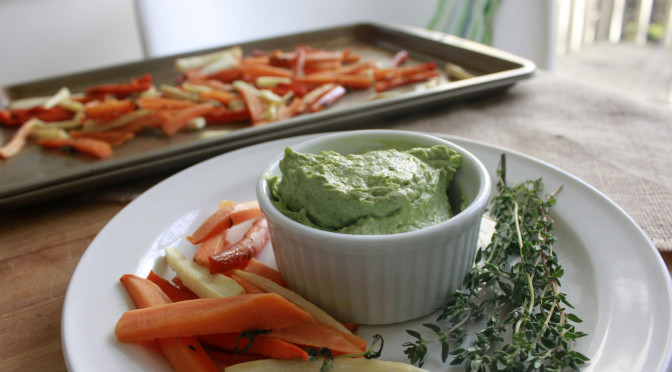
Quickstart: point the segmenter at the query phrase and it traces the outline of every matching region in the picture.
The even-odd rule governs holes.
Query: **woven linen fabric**
[[[622,208],[637,222],[661,251],[672,251],[672,108],[644,100],[624,93],[590,85],[572,78],[541,72],[536,77],[519,83],[502,93],[489,96],[405,116],[380,124],[385,128],[423,131],[459,136],[517,151],[550,163],[578,177],[606,195]]]

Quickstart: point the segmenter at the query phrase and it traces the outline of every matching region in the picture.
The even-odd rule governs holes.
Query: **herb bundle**
[[[581,323],[581,318],[567,312],[567,308],[573,308],[560,289],[560,279],[564,272],[552,247],[556,237],[552,236],[553,221],[547,213],[555,201],[555,193],[546,196],[542,180],[530,180],[515,186],[506,185],[506,159],[503,155],[498,171],[497,195],[491,201],[490,214],[497,222],[490,244],[477,251],[474,268],[466,277],[463,289],[453,294],[441,308],[436,323],[422,324],[433,333],[432,339],[426,339],[416,330],[406,330],[416,340],[402,344],[410,362],[422,366],[429,356],[428,345],[440,342],[444,363],[452,355],[451,365],[464,365],[466,371],[559,371],[565,368],[577,369],[590,359],[573,349],[575,340],[587,334],[576,330],[574,323]]]

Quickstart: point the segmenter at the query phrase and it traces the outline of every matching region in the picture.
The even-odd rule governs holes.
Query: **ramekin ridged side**
[[[384,130],[365,130],[348,132],[338,132],[293,147],[295,151],[315,153],[329,149],[347,153],[356,151],[369,141],[406,141],[420,145],[442,144],[454,149],[463,155],[463,164],[454,180],[471,201],[465,209],[447,221],[419,230],[397,234],[379,235],[354,235],[329,232],[306,226],[292,220],[277,210],[270,200],[270,194],[264,173],[257,184],[257,195],[261,208],[268,220],[271,233],[271,240],[278,267],[290,288],[322,308],[339,320],[361,324],[386,324],[406,321],[428,314],[442,304],[449,295],[462,286],[462,281],[472,266],[477,246],[481,217],[485,210],[491,189],[491,181],[483,164],[463,148],[439,138],[421,133]],[[277,164],[281,155],[266,168],[272,173],[278,174]],[[346,150],[337,148],[344,141]]]

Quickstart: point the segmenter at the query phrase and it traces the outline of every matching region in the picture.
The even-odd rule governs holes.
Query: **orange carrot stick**
[[[118,146],[133,138],[135,133],[123,131],[92,132],[80,131],[72,130],[68,132],[71,138],[91,138],[103,141],[108,143],[113,146]]]
[[[342,85],[337,85],[331,90],[327,92],[317,100],[309,106],[309,112],[317,112],[329,107],[342,98],[346,94],[346,90]]]
[[[295,97],[290,104],[282,106],[278,111],[277,120],[287,119],[300,114],[304,112],[306,107],[303,103],[303,100],[299,97]]]
[[[256,219],[253,224],[240,241],[230,246],[225,248],[219,253],[209,256],[209,268],[211,274],[220,273],[235,269],[242,269],[247,265],[251,258],[258,254],[266,245],[269,239],[269,230],[266,218],[262,216]]]
[[[352,354],[360,353],[366,349],[366,342],[362,340],[358,345],[353,344],[345,335],[345,333],[337,331],[332,328],[320,323],[309,323],[307,322],[272,330],[269,334],[256,336],[259,338],[276,338],[293,344],[320,348],[325,347],[330,349],[335,355]],[[355,338],[359,338],[358,336],[350,335]],[[361,346],[365,347],[362,350]]]
[[[100,159],[104,159],[112,156],[113,152],[111,145],[105,141],[89,138],[65,138],[63,139],[38,139],[36,142],[42,147],[50,149],[72,148],[79,152],[86,153]]]
[[[277,338],[260,337],[261,335],[256,336],[250,346],[249,339],[245,337],[240,337],[240,333],[228,333],[226,334],[214,334],[199,336],[199,340],[205,345],[215,347],[227,351],[238,351],[247,349],[246,353],[255,354],[269,357],[275,359],[296,359],[309,360],[308,352],[293,344]]]
[[[161,338],[200,335],[215,333],[230,333],[258,329],[277,329],[312,320],[312,316],[297,306],[275,294],[246,294],[228,297],[216,298],[207,298],[178,302],[125,312],[116,324],[115,331],[117,339],[121,342],[133,342]]]
[[[191,120],[197,117],[204,116],[214,110],[215,106],[210,103],[204,103],[179,110],[176,114],[170,116],[162,125],[163,132],[170,136],[173,136]]]
[[[135,93],[139,93],[149,89],[152,85],[153,80],[152,75],[146,74],[136,79],[132,79],[130,83],[112,84],[95,86],[87,89],[87,95],[98,96],[102,96],[107,94],[111,94],[118,98],[125,98]]]
[[[217,350],[208,350],[208,354],[213,358],[223,363],[227,366],[231,366],[242,363],[265,359],[270,359],[264,356],[251,354],[240,354],[229,352]]]
[[[134,111],[136,108],[135,104],[129,99],[119,100],[112,99],[101,102],[95,101],[86,104],[84,110],[87,118],[99,120],[110,120],[118,117],[126,113]]]
[[[250,87],[244,84],[240,84],[237,88],[242,96],[246,104],[250,114],[251,120],[253,124],[258,123],[264,121],[264,109],[261,100],[255,91]]]
[[[206,239],[211,237],[235,225],[261,216],[262,213],[256,200],[222,206],[207,219],[192,235],[186,238],[193,244],[200,244]]]
[[[379,68],[373,70],[374,76],[377,80],[382,80],[406,75],[410,75],[425,71],[431,71],[436,70],[436,62],[428,62],[415,65],[402,67]]]
[[[29,136],[35,122],[34,120],[29,120],[22,124],[12,138],[12,139],[5,144],[0,148],[0,159],[7,159],[17,155],[21,151],[25,145],[26,140]]]
[[[184,372],[192,371],[213,372],[218,371],[217,367],[201,345],[197,338],[193,337],[176,337],[157,339],[156,342],[161,352],[168,360],[175,371]],[[122,276],[120,280],[137,308],[149,308],[171,303],[171,301],[166,295],[157,285],[146,279],[133,275],[129,274]]]
[[[438,71],[431,70],[427,71],[424,71],[413,74],[408,75],[404,75],[384,80],[377,81],[374,85],[374,87],[377,92],[381,92],[397,87],[411,84],[428,80],[439,75]]]
[[[288,287],[280,272],[277,270],[264,264],[260,261],[255,258],[251,258],[247,265],[243,270],[266,278],[284,287]]]
[[[211,100],[216,101],[222,104],[227,105],[234,100],[240,99],[240,96],[231,92],[220,90],[210,90],[206,91],[199,92],[199,98],[202,100]]]
[[[169,109],[181,109],[194,106],[196,102],[184,99],[178,99],[162,97],[143,97],[137,99],[136,102],[140,108],[145,109],[154,109],[158,110]]]
[[[223,251],[226,246],[230,245],[226,238],[228,230],[225,230],[221,233],[213,236],[205,240],[199,247],[195,253],[193,258],[195,262],[204,267],[209,267],[209,260],[208,258],[210,255],[217,254]]]

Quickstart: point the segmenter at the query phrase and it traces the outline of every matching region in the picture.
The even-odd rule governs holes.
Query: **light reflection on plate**
[[[584,370],[605,371],[666,371],[672,355],[671,285],[667,269],[647,236],[619,207],[589,185],[550,165],[517,153],[461,138],[445,137],[478,156],[494,176],[500,154],[507,153],[507,180],[513,182],[542,177],[549,191],[563,185],[553,212],[558,242],[555,247],[566,273],[562,281],[562,289],[576,308],[574,312],[585,321],[577,327],[590,335],[578,343],[578,349],[593,360]],[[195,249],[183,238],[213,211],[220,200],[246,201],[255,198],[254,185],[263,166],[287,146],[306,140],[308,135],[256,145],[219,156],[182,171],[157,185],[131,203],[109,222],[87,249],[72,277],[65,300],[62,319],[62,337],[65,360],[70,371],[138,371],[145,370],[168,371],[170,367],[158,354],[135,345],[119,344],[114,337],[114,325],[123,312],[131,305],[118,281],[120,276],[127,273],[145,275],[152,267],[160,273],[166,271],[162,251],[167,245],[176,244],[185,255],[192,255]],[[362,326],[361,335],[366,338],[375,333],[382,333],[385,337],[384,359],[406,361],[401,344],[409,339],[404,330],[409,328],[420,330],[422,322],[434,319],[430,316],[424,319],[384,327]],[[440,363],[437,356],[424,367],[433,371],[463,370]],[[260,257],[261,261],[274,266],[272,251],[266,248]]]

